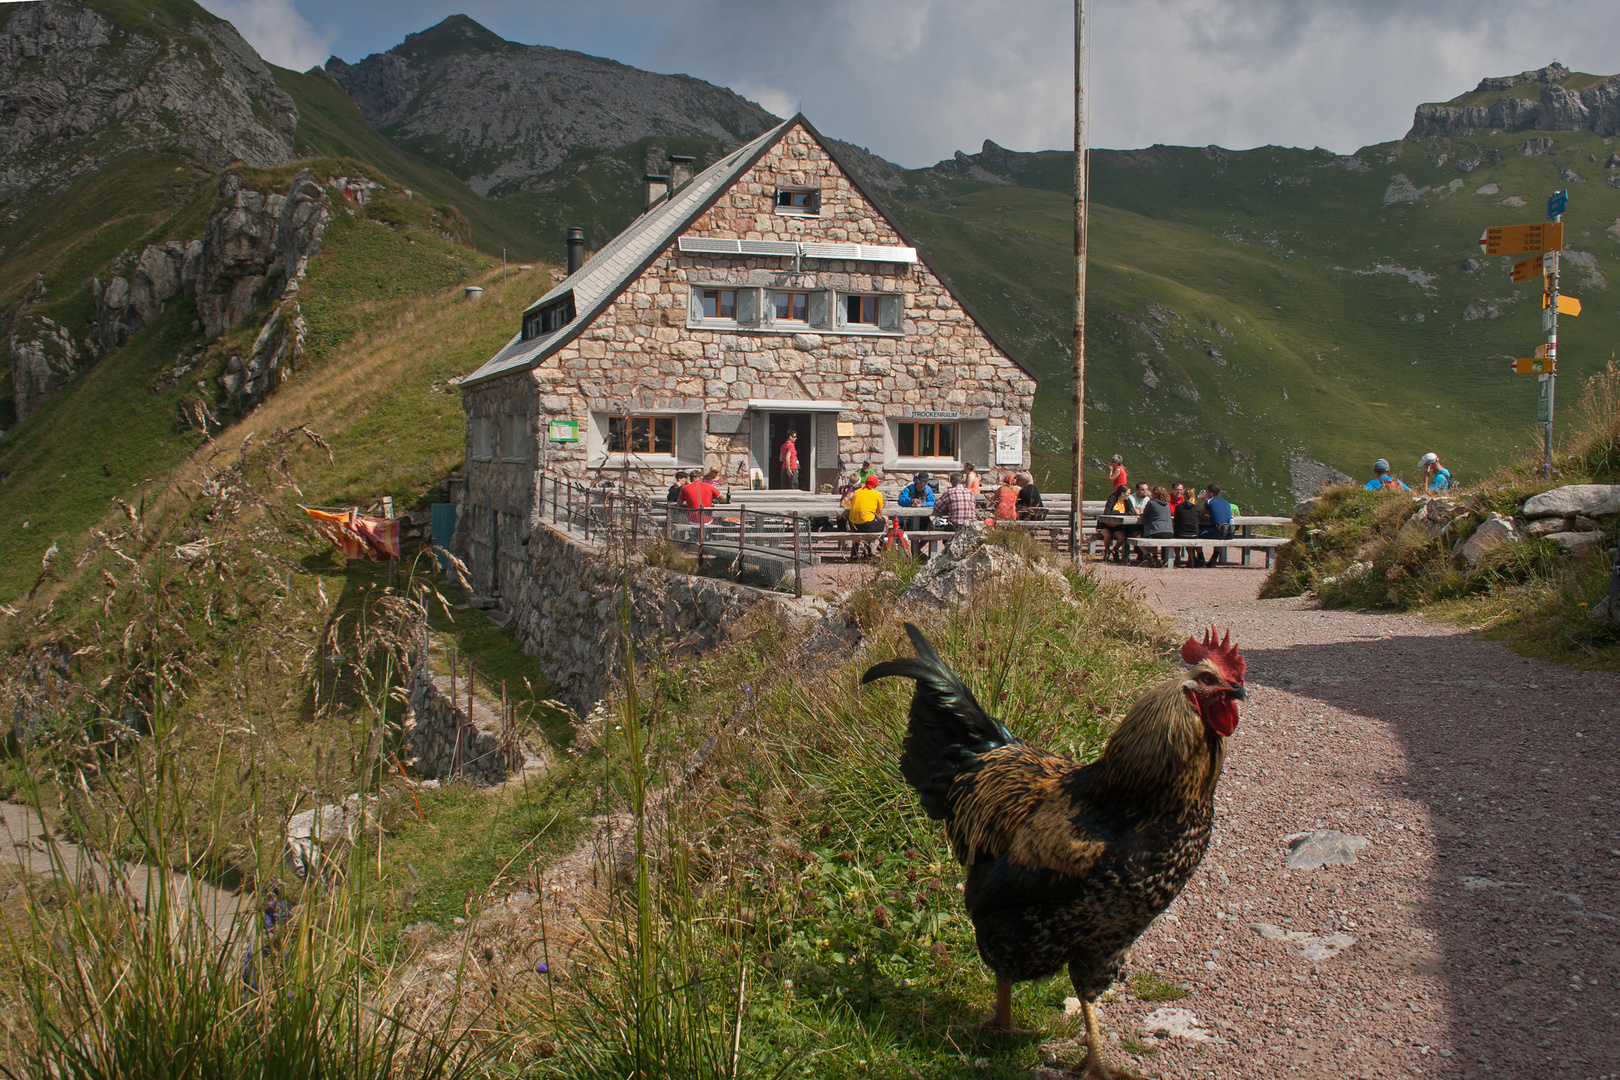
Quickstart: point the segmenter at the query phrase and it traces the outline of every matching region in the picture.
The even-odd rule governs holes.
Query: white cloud
[[[279,66],[299,71],[323,64],[330,54],[332,45],[340,33],[334,26],[319,32],[295,7],[293,0],[201,0],[202,5],[212,13],[231,22],[242,36],[266,60]]]

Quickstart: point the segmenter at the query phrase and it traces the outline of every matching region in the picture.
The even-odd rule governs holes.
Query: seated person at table
[[[1021,485],[1017,503],[1018,517],[1024,520],[1041,520],[1045,518],[1045,507],[1039,490],[1035,484],[1031,472],[1019,473]]]
[[[1170,490],[1169,497],[1169,504],[1173,512],[1186,498],[1186,490],[1184,484],[1180,482],[1175,482]]]
[[[1141,518],[1142,539],[1169,539],[1173,537],[1173,520],[1166,490],[1161,486],[1152,489],[1149,500],[1144,506]],[[1149,562],[1157,566],[1163,566],[1165,561],[1163,550],[1142,549],[1142,562]]]
[[[966,477],[963,471],[951,474],[951,486],[937,499],[935,508],[938,515],[946,519],[947,527],[953,530],[977,519],[978,501],[966,483]]]
[[[1204,507],[1201,520],[1200,538],[1228,540],[1233,537],[1233,512],[1231,504],[1220,495],[1220,486],[1211,483],[1206,489]],[[1216,557],[1211,558],[1210,562],[1224,565],[1226,561],[1226,548],[1215,549]],[[1198,552],[1202,556],[1202,547]]]
[[[923,508],[932,508],[935,504],[935,493],[926,471],[916,474],[912,483],[901,489],[897,500],[900,507]],[[911,529],[926,530],[930,521],[929,514],[911,519]]]
[[[1202,526],[1201,522],[1202,510],[1195,497],[1186,497],[1172,509],[1173,533],[1176,538],[1193,539],[1199,537]],[[1178,568],[1183,564],[1183,556],[1189,566],[1203,566],[1202,550],[1190,546],[1176,549],[1175,564]],[[1183,488],[1182,484],[1177,484],[1176,488]]]
[[[1128,501],[1132,513],[1138,515],[1139,520],[1135,523],[1126,527],[1127,536],[1142,536],[1140,517],[1151,497],[1149,486],[1146,481],[1139,481],[1133,494],[1129,496]],[[1144,553],[1138,551],[1136,562],[1140,563],[1145,561]],[[1124,546],[1122,544],[1122,555]]]
[[[996,492],[993,508],[993,516],[996,521],[1014,521],[1018,515],[1017,511],[1020,489],[1016,475],[1006,474],[1001,485]]]
[[[668,490],[666,497],[666,502],[673,503],[678,501],[681,489],[685,487],[688,481],[688,473],[684,471],[677,471],[674,475],[674,481]]]
[[[878,489],[879,477],[871,474],[866,480],[863,486],[851,494],[848,514],[851,532],[867,534],[882,534],[888,527],[887,518],[880,512],[884,505],[884,497]],[[872,553],[872,541],[866,540],[859,545],[868,554]]]
[[[1112,554],[1117,562],[1124,562],[1127,532],[1127,526],[1122,522],[1110,522],[1098,520],[1097,532],[1104,542],[1102,558],[1106,563]],[[1119,485],[1105,502],[1102,514],[1107,515],[1129,515],[1133,513],[1130,502],[1129,489],[1123,485]]]

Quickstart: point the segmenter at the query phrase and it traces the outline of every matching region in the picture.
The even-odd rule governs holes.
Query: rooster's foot
[[[1031,1030],[1015,1027],[1012,1021],[1011,1006],[1011,983],[998,977],[997,983],[996,1011],[976,1026],[976,1030],[983,1032],[1004,1035],[1027,1035],[1037,1033]]]

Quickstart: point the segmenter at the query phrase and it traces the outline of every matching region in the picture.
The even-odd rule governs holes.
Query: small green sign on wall
[[[579,425],[577,420],[553,420],[548,423],[548,438],[551,443],[572,443],[579,441]]]

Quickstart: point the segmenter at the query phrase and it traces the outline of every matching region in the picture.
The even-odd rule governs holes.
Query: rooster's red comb
[[[1189,637],[1182,647],[1182,658],[1190,667],[1206,660],[1210,661],[1230,683],[1243,684],[1247,664],[1238,648],[1231,643],[1229,629],[1223,638],[1218,638],[1216,628],[1212,625],[1206,630],[1202,644],[1195,637]]]

